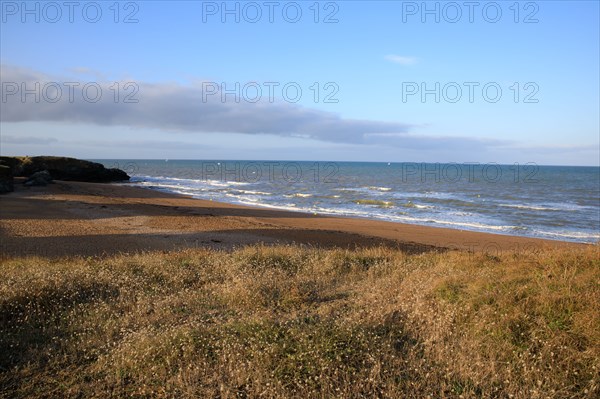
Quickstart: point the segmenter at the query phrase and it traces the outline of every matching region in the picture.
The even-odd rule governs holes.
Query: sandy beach
[[[26,187],[16,183],[16,191],[0,197],[0,229],[2,256],[40,255],[52,257],[73,255],[90,256],[150,250],[169,250],[190,247],[207,247],[221,249],[230,249],[255,243],[276,244],[294,243],[322,247],[353,248],[379,246],[395,247],[412,253],[438,249],[459,249],[489,252],[538,248],[581,246],[573,243],[404,224],[363,219],[333,217],[229,204],[197,199],[124,185],[56,181],[47,187]]]

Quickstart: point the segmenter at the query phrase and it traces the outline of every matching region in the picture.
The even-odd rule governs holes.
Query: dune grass
[[[213,398],[296,397],[300,398],[367,397],[596,398],[600,393],[600,259],[597,246],[579,250],[556,250],[489,255],[454,252],[408,255],[393,249],[329,250],[291,246],[269,247],[256,246],[229,252],[198,249],[97,258],[49,260],[35,257],[4,259],[0,268],[0,398],[98,397],[152,397]]]

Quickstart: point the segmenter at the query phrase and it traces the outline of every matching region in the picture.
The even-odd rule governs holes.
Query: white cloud
[[[390,54],[385,56],[385,59],[391,62],[401,65],[407,66],[416,64],[418,60],[417,59],[416,57],[406,56],[402,56]]]

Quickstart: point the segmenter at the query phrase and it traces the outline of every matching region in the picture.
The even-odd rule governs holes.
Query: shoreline
[[[205,247],[229,250],[242,246],[262,243],[268,245],[296,243],[310,246],[350,248],[381,246],[394,247],[410,253],[418,253],[436,250],[464,250],[475,252],[521,251],[557,247],[581,247],[590,244],[435,227],[361,218],[311,214],[302,212],[197,199],[190,196],[123,184],[110,184],[57,181],[49,186],[28,188],[16,183],[16,191],[0,197],[0,232],[2,257],[36,255],[53,257],[68,256],[91,256],[144,251]]]
[[[243,205],[320,214],[339,217],[361,218],[477,232],[589,244],[600,243],[597,224],[593,222],[597,215],[597,206],[590,195],[584,197],[580,188],[593,191],[592,181],[596,179],[590,171],[573,173],[573,182],[584,176],[587,184],[566,184],[563,190],[553,190],[547,195],[540,191],[560,172],[546,170],[540,173],[539,185],[535,187],[513,181],[508,171],[502,172],[505,180],[465,180],[455,185],[443,180],[418,183],[419,179],[406,179],[403,170],[373,169],[351,166],[339,174],[336,184],[313,184],[319,180],[308,178],[299,183],[294,181],[287,185],[281,181],[272,183],[262,179],[250,179],[239,172],[225,179],[223,172],[226,164],[214,167],[221,171],[208,176],[204,160],[192,165],[176,161],[169,167],[155,161],[139,164],[130,183],[141,187]],[[366,171],[378,177],[371,181],[361,174]],[[238,162],[227,168],[239,170]],[[352,170],[360,177],[353,177]],[[282,180],[281,176],[276,175],[277,180]]]
[[[209,201],[243,207],[274,210],[284,212],[298,213],[308,215],[315,215],[334,218],[363,220],[392,223],[407,226],[417,226],[436,229],[442,229],[477,233],[519,238],[555,242],[585,245],[593,245],[600,244],[600,241],[596,242],[587,242],[557,238],[551,238],[512,234],[505,232],[500,232],[482,231],[485,229],[464,229],[457,227],[446,227],[400,221],[391,220],[384,218],[372,217],[360,215],[356,215],[323,211],[318,213],[309,211],[304,209],[294,209],[290,207],[280,207],[265,203],[249,203],[241,201],[215,201],[203,198],[199,198],[189,194],[179,193],[168,189],[156,188],[152,186],[145,187],[138,185],[133,185],[138,182],[125,182],[123,183],[109,183],[121,186],[138,188],[167,194],[202,201]],[[434,222],[440,224],[447,224],[444,222]],[[446,223],[451,225],[454,223]],[[460,224],[453,224],[459,226]]]

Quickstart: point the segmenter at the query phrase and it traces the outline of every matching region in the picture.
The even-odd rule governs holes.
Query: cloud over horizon
[[[119,99],[115,101],[115,82],[97,82],[103,95],[97,102],[84,101],[82,94],[83,81],[75,86],[76,79],[67,79],[24,68],[2,64],[2,122],[46,122],[85,123],[102,126],[127,126],[133,128],[147,128],[169,131],[196,133],[238,133],[252,135],[273,135],[281,137],[296,137],[332,143],[380,145],[402,148],[425,149],[442,147],[475,150],[484,150],[489,147],[506,145],[507,141],[464,137],[442,137],[422,136],[412,132],[416,127],[411,124],[343,118],[333,113],[309,108],[281,100],[272,102],[262,100],[255,103],[243,100],[236,102],[233,97],[227,97],[223,102],[219,93],[208,96],[201,82],[187,86],[171,83],[161,83],[133,82],[137,92],[133,98],[138,99],[138,103],[124,103],[125,95],[135,93],[132,85],[125,91],[127,81],[119,81]],[[37,103],[33,94],[28,94],[22,102],[21,93],[10,94],[24,83],[28,89],[34,88],[37,82],[42,87],[52,81],[62,88],[60,99],[51,84]],[[90,97],[94,98],[96,89],[91,86]]]

